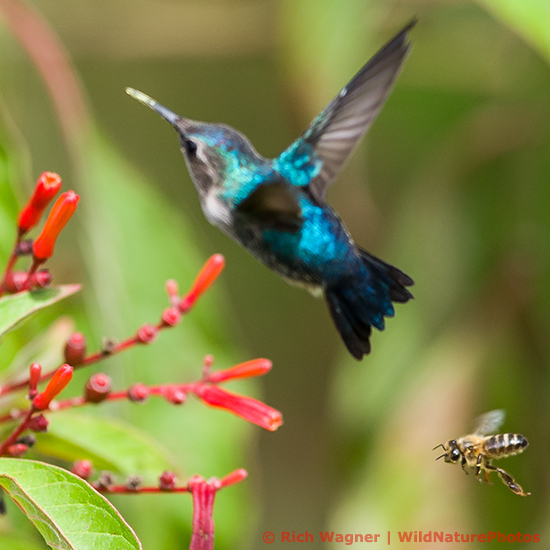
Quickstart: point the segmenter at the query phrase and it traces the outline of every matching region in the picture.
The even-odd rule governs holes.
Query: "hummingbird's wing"
[[[236,206],[236,213],[250,221],[256,222],[263,227],[270,227],[277,230],[295,233],[301,228],[303,221],[298,189],[290,185],[285,180],[281,179],[261,184]]]
[[[320,172],[309,185],[310,191],[318,201],[323,201],[328,187],[336,175],[342,168],[352,150],[368,129],[381,109],[389,93],[409,49],[407,34],[416,23],[414,19],[370,59],[366,64],[315,119],[301,137],[304,142],[313,146],[315,152],[322,161],[322,166]]]

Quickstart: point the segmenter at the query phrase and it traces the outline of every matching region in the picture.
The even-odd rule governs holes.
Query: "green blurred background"
[[[168,448],[184,479],[194,473],[221,476],[240,466],[250,471],[247,482],[218,494],[215,512],[217,549],[263,549],[262,532],[331,532],[392,534],[392,546],[398,547],[397,531],[540,533],[544,545],[550,538],[549,439],[550,204],[550,5],[547,0],[212,0],[200,2],[168,0],[33,1],[26,4],[57,34],[73,65],[81,92],[58,69],[48,41],[20,15],[14,0],[0,0],[0,255],[7,256],[13,240],[13,221],[40,171],[57,171],[82,197],[79,213],[64,234],[50,263],[56,282],[85,282],[81,295],[43,313],[2,342],[0,368],[22,361],[17,350],[62,314],[70,314],[95,348],[104,336],[125,337],[141,323],[155,320],[165,304],[163,282],[173,276],[185,289],[206,257],[221,251],[228,265],[216,287],[184,323],[149,348],[134,350],[101,366],[120,387],[136,381],[156,383],[197,378],[203,354],[214,353],[220,368],[258,356],[271,358],[275,368],[260,384],[235,384],[234,389],[256,395],[284,413],[285,425],[274,435],[192,401],[179,410],[163,403],[99,408],[97,414],[117,415],[142,428]],[[374,52],[415,15],[420,21],[412,33],[413,49],[386,107],[328,196],[359,244],[406,271],[416,280],[414,301],[398,308],[385,333],[372,336],[373,352],[359,365],[345,353],[323,304],[280,280],[205,222],[170,126],[123,93],[126,86],[138,88],[185,117],[230,124],[246,134],[265,157],[281,152]],[[495,408],[507,409],[504,431],[522,432],[532,444],[525,454],[500,462],[533,495],[525,499],[515,496],[495,477],[493,486],[480,485],[457,467],[435,461],[434,446],[469,432],[476,415]],[[147,548],[186,548],[191,521],[190,499],[180,495],[117,498],[115,502]],[[59,115],[36,68],[15,37],[13,29],[24,29],[46,67],[63,114]],[[0,526],[7,534],[25,525],[14,508]],[[30,528],[28,548],[41,548]],[[53,328],[66,335],[68,321]],[[53,352],[62,336],[51,336]],[[270,548],[288,547],[277,540]]]

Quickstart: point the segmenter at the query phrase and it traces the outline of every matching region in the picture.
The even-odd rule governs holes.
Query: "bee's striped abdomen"
[[[515,455],[521,453],[529,444],[526,438],[520,434],[510,433],[506,433],[493,436],[485,441],[484,446],[488,456],[492,458],[498,458]]]

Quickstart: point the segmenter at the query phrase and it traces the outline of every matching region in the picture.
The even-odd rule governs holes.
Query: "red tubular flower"
[[[192,286],[191,290],[183,297],[178,306],[179,310],[184,313],[190,310],[194,305],[198,299],[213,283],[217,278],[223,269],[225,264],[225,259],[221,254],[217,254],[210,257],[201,270]]]
[[[61,187],[61,180],[58,174],[49,172],[44,172],[37,181],[34,191],[28,202],[19,215],[18,224],[20,235],[24,234],[38,223],[46,207],[55,196]]]
[[[192,537],[189,550],[213,550],[214,546],[214,532],[213,509],[214,501],[217,491],[221,486],[219,479],[213,478],[207,481],[202,476],[192,476],[188,484],[188,488],[192,495],[193,503]]]
[[[244,469],[241,468],[227,475],[221,479],[221,487],[226,487],[240,482],[244,480],[248,476],[248,472]]]
[[[29,370],[29,398],[32,399],[36,396],[37,392],[37,386],[40,380],[41,372],[41,365],[37,363],[31,363]]]
[[[53,253],[56,240],[60,232],[74,213],[80,197],[72,191],[68,191],[60,196],[55,203],[39,236],[33,243],[33,253],[36,260],[42,262],[51,257]]]
[[[259,376],[263,375],[270,371],[273,365],[270,360],[258,358],[234,366],[228,369],[215,372],[209,375],[207,379],[209,382],[216,383],[235,379]]]
[[[33,400],[33,405],[36,410],[44,410],[48,408],[51,402],[68,384],[72,378],[73,372],[73,367],[67,364],[63,364],[53,375],[44,391],[36,396]]]
[[[239,469],[225,476],[221,481],[215,477],[205,480],[202,476],[196,475],[192,476],[188,483],[188,490],[192,494],[193,504],[192,538],[189,550],[213,550],[214,546],[214,532],[213,507],[216,494],[220,489],[239,482],[246,478],[248,474],[245,469]],[[168,473],[166,471],[163,476]]]
[[[240,395],[230,392],[215,385],[209,385],[201,384],[194,390],[196,395],[204,402],[209,405],[227,410],[238,416],[263,428],[270,431],[274,431],[281,426],[283,422],[281,413],[265,404],[252,398]]]

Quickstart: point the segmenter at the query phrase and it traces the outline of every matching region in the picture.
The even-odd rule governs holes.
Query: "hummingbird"
[[[413,297],[408,288],[414,281],[404,272],[374,256],[356,244],[341,219],[325,200],[327,190],[343,167],[349,155],[369,128],[385,102],[409,50],[408,33],[416,22],[412,21],[374,55],[293,143],[276,158],[265,158],[258,153],[245,135],[226,125],[201,122],[179,116],[147,95],[132,88],[126,88],[128,94],[155,111],[173,126],[178,135],[182,153],[207,220],[245,248],[257,259],[290,283],[304,287],[314,295],[324,297],[333,321],[346,347],[353,357],[360,361],[371,349],[370,339],[372,326],[381,331],[385,328],[385,318],[394,316],[394,303],[404,303]]]

